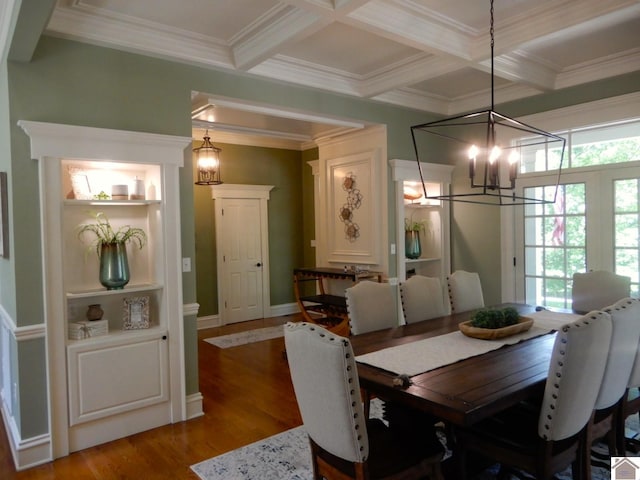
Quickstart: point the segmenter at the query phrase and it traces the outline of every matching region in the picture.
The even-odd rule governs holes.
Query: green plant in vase
[[[90,248],[95,249],[100,261],[100,283],[108,289],[122,289],[129,282],[130,276],[126,248],[126,244],[131,242],[140,249],[147,243],[147,235],[143,229],[126,225],[114,229],[106,215],[102,211],[93,215],[95,222],[78,225],[78,236],[82,241],[88,233],[94,237],[90,244]]]
[[[413,217],[407,218],[405,216],[404,226],[405,224],[405,256],[410,259],[416,259],[420,257],[422,253],[421,247],[420,232],[426,232],[428,223],[428,220],[414,221]]]

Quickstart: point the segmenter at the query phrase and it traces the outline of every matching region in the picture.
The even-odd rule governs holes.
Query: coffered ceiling
[[[490,103],[490,73],[489,0],[85,0],[59,0],[46,30],[49,34],[216,69],[237,72],[446,115],[487,107]],[[640,0],[495,0],[495,104],[640,70]]]

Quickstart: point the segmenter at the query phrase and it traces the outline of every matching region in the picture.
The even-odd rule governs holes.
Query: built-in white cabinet
[[[446,277],[450,272],[450,210],[448,201],[425,199],[419,169],[416,161],[394,159],[390,161],[392,177],[395,187],[396,233],[397,242],[396,251],[398,280],[401,282],[413,274],[439,278],[443,286],[443,296],[445,296]],[[452,166],[436,164],[422,163],[422,171],[429,196],[448,194],[450,189]],[[420,231],[421,255],[415,259],[407,258],[405,246],[405,219],[411,222],[422,222],[425,228]]]
[[[52,394],[50,408],[53,458],[94,445],[169,423],[185,420],[185,386],[178,172],[184,161],[184,150],[192,144],[190,138],[31,122],[19,122],[31,140],[32,158],[39,160],[45,309],[49,352],[47,360]],[[78,225],[94,222],[98,211],[106,216],[114,229],[126,225],[145,230],[147,241],[141,250],[133,242],[126,245],[131,280],[123,289],[108,290],[99,282],[99,260],[95,249],[90,246],[91,234],[86,234],[84,243],[78,235]],[[103,314],[102,321],[86,321],[89,305],[98,305]],[[128,185],[129,195],[118,195],[113,185]]]

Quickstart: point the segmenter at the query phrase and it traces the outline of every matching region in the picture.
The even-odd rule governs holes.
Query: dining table
[[[468,338],[459,331],[459,324],[469,320],[474,311],[458,313],[378,331],[352,336],[351,341],[357,363],[358,373],[361,388],[374,395],[430,414],[456,426],[469,426],[510,407],[527,398],[542,394],[546,380],[557,329],[563,324],[574,320],[580,316],[567,311],[538,310],[534,306],[519,304],[502,304],[497,307],[515,307],[521,315],[534,320],[530,331],[509,338],[494,340]]]

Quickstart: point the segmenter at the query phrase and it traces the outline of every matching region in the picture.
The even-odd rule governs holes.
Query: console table
[[[313,267],[309,268],[294,268],[294,290],[297,302],[305,321],[318,324],[341,336],[349,336],[349,328],[346,301],[346,297],[327,293],[325,287],[325,280],[335,279],[340,280],[348,280],[355,283],[363,279],[374,279],[381,283],[382,276],[381,272],[365,271],[324,267]],[[302,296],[300,292],[300,286],[301,282],[315,282],[318,294]],[[313,312],[317,316],[312,316]]]

